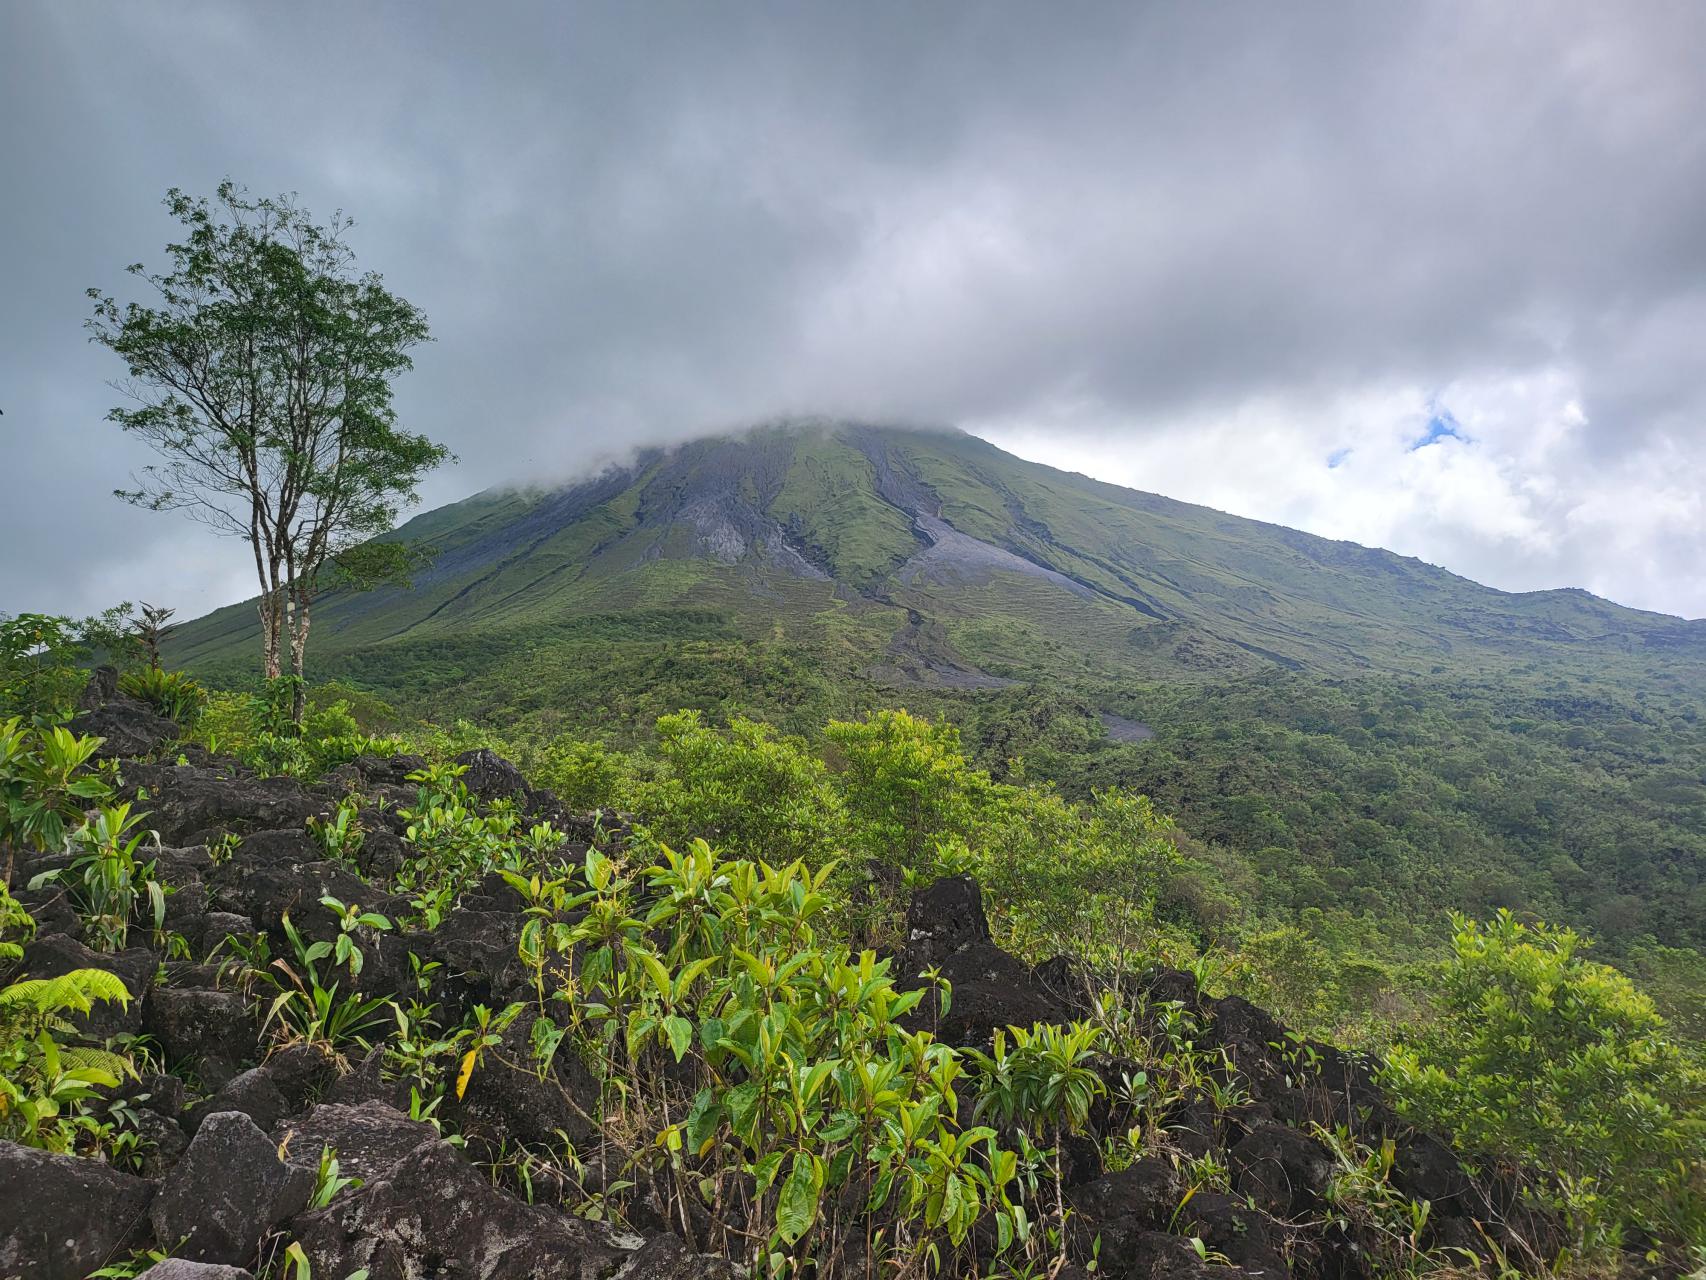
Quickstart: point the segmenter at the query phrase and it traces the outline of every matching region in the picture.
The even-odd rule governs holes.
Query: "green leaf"
[[[822,1175],[820,1167],[815,1157],[804,1151],[796,1154],[788,1177],[781,1190],[777,1210],[777,1234],[786,1244],[793,1245],[809,1230],[817,1215]]]
[[[661,1001],[668,1004],[671,994],[671,982],[667,971],[657,956],[647,949],[633,944],[627,944],[628,955],[638,960],[643,965]]]
[[[750,1124],[760,1098],[760,1088],[757,1083],[748,1081],[729,1090],[725,1096],[724,1101],[728,1109],[732,1124],[736,1131],[744,1135],[749,1132]]]
[[[714,1089],[707,1087],[697,1093],[684,1124],[685,1137],[690,1153],[695,1156],[702,1156],[714,1139],[725,1110],[718,1099]]]
[[[668,1037],[677,1062],[682,1061],[691,1047],[694,1036],[693,1024],[685,1017],[673,1014],[663,1018],[663,1027]]]
[[[767,1193],[781,1166],[785,1153],[779,1151],[772,1153],[753,1165],[750,1171],[754,1177],[756,1197],[761,1198]]]
[[[830,1162],[826,1178],[826,1186],[840,1187],[846,1184],[856,1152],[855,1147],[849,1146],[841,1149]]]
[[[838,1110],[832,1116],[830,1122],[821,1132],[819,1136],[822,1141],[830,1143],[843,1141],[858,1128],[858,1119],[853,1113],[843,1110]]]
[[[866,1206],[867,1213],[874,1213],[885,1205],[891,1194],[896,1172],[892,1166],[885,1169],[873,1184]]]

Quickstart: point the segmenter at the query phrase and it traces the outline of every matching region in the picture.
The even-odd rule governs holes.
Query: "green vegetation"
[[[151,666],[125,673],[119,678],[118,687],[121,692],[147,703],[164,716],[185,723],[193,721],[205,702],[206,694],[200,685],[185,674]]]
[[[1387,1084],[1416,1115],[1451,1132],[1466,1150],[1512,1160],[1541,1172],[1585,1245],[1621,1244],[1625,1228],[1698,1239],[1706,1226],[1706,1191],[1699,1156],[1706,1147],[1706,1070],[1673,1041],[1651,1001],[1615,970],[1582,958],[1577,935],[1542,924],[1527,926],[1503,911],[1486,925],[1456,916],[1452,959],[1438,968],[1434,1018],[1388,1055]]]
[[[416,518],[395,539],[436,551],[410,588],[328,596],[320,613],[336,630],[322,651],[346,671],[403,689],[405,670],[461,661],[478,680],[518,646],[591,633],[608,640],[703,638],[709,622],[727,639],[780,641],[856,670],[884,667],[929,684],[931,672],[978,669],[1009,679],[1194,680],[1286,670],[1322,675],[1507,675],[1528,667],[1700,691],[1706,643],[1699,627],[1568,591],[1505,595],[1411,559],[1279,528],[1029,464],[959,433],[809,424],[696,442],[640,457],[632,467],[559,492],[493,491]],[[242,604],[175,629],[166,648],[175,662],[210,673],[231,671],[254,637],[254,615]]]
[[[1606,681],[1531,676],[1499,682],[1368,680],[1331,686],[1292,677],[1183,689],[1148,689],[1112,703],[1154,725],[1158,739],[1126,752],[1112,771],[1184,819],[1193,834],[1250,856],[1270,899],[1299,911],[1314,906],[1389,920],[1414,911],[1524,909],[1591,929],[1621,954],[1645,935],[1667,946],[1706,948],[1706,728],[1691,697],[1610,686]],[[1086,776],[1101,777],[1109,766],[1091,765]]]
[[[519,835],[519,822],[513,804],[499,803],[483,814],[460,779],[461,767],[441,764],[408,776],[419,785],[416,804],[399,812],[408,822],[405,837],[414,850],[399,871],[396,882],[397,891],[409,894],[413,908],[429,929],[436,926],[462,894],[468,891],[486,874],[495,870],[522,873],[562,842],[562,837],[547,824],[538,824]]]
[[[127,603],[100,615],[79,621],[65,617],[27,613],[14,616],[0,614],[0,712],[40,726],[67,718],[88,677],[80,664],[93,654],[127,654],[130,634]]]
[[[796,862],[774,869],[749,861],[721,862],[701,840],[680,856],[669,850],[636,877],[593,851],[586,859],[582,894],[557,885],[561,909],[585,909],[580,922],[541,930],[547,952],[585,951],[574,983],[551,994],[567,1001],[568,1033],[599,1079],[603,1102],[638,1132],[641,1161],[663,1163],[672,1191],[670,1209],[689,1241],[696,1240],[688,1209],[710,1205],[709,1247],[771,1276],[797,1272],[799,1259],[815,1257],[832,1270],[854,1246],[905,1274],[921,1256],[960,1249],[986,1206],[993,1210],[1004,1239],[1030,1244],[1022,1213],[1007,1194],[1018,1163],[997,1145],[994,1129],[958,1124],[953,1090],[964,1069],[960,1054],[896,1023],[925,993],[896,991],[885,962],[817,941],[814,925],[829,907],[824,878]],[[664,1053],[677,1069],[659,1073],[647,1060]],[[562,1039],[541,1017],[550,1050]]]
[[[958,728],[967,755],[993,779],[1052,783],[1073,802],[1105,790],[1145,795],[1175,822],[1190,865],[1168,878],[1157,909],[1199,947],[1256,939],[1300,974],[1323,960],[1329,978],[1270,990],[1303,1022],[1392,996],[1415,960],[1445,942],[1447,912],[1526,911],[1594,936],[1607,960],[1645,979],[1667,1014],[1695,1035],[1706,1029],[1706,630],[1569,591],[1506,595],[1392,554],[1332,542],[1034,466],[961,434],[813,424],[691,444],[566,491],[491,493],[418,517],[398,537],[439,549],[413,587],[327,598],[323,664],[349,701],[378,697],[396,708],[363,723],[466,722],[580,804],[609,804],[629,756],[676,751],[653,727],[686,707],[720,730],[746,721],[840,759],[824,728],[898,706]],[[174,631],[167,651],[217,684],[246,687],[251,615],[238,605]]]
[[[77,735],[60,725],[28,730],[16,716],[0,724],[0,843],[6,847],[7,856],[0,885],[11,886],[18,847],[40,851],[61,849],[81,820],[88,804],[110,798],[111,786],[87,767],[101,740]]]
[[[593,1148],[508,1152],[498,1163],[525,1186],[547,1174],[585,1213],[621,1220],[646,1188],[661,1189],[663,1212],[696,1247],[723,1250],[770,1276],[867,1259],[903,1270],[1047,1271],[1071,1238],[1062,1153],[1099,1105],[1120,1118],[1101,1155],[1110,1169],[1171,1151],[1191,1192],[1224,1185],[1225,1173],[1176,1153],[1168,1125],[1190,1098],[1229,1108],[1242,1101],[1240,1074],[1179,1005],[1132,1001],[1130,984],[1154,963],[1187,963],[1210,990],[1243,990],[1310,1020],[1357,986],[1351,968],[1299,925],[1254,912],[1216,932],[1188,909],[1223,855],[1184,836],[1145,796],[1109,786],[1083,795],[977,767],[951,724],[890,710],[828,724],[811,740],[742,719],[720,729],[695,712],[663,716],[652,748],[621,750],[561,739],[531,746],[551,774],[639,822],[620,857],[593,849],[572,862],[549,825],[526,825],[510,802],[477,803],[446,756],[478,735],[390,723],[386,745],[427,754],[406,819],[405,856],[390,887],[413,903],[402,921],[328,897],[313,939],[285,917],[289,955],[272,959],[264,938],[227,941],[229,980],[258,995],[272,1040],[317,1046],[337,1061],[382,1044],[387,1072],[409,1084],[415,1115],[437,1122],[442,1102],[500,1063],[544,1073],[567,1054],[593,1074],[603,1136]],[[1413,1116],[1444,1127],[1470,1158],[1523,1164],[1529,1194],[1568,1213],[1573,1257],[1590,1267],[1623,1246],[1706,1240],[1700,1181],[1703,1064],[1623,975],[1581,959],[1575,934],[1499,914],[1486,926],[1458,917],[1452,958],[1416,969],[1406,1005],[1382,1004],[1386,1086]],[[1035,958],[1067,950],[1093,962],[1089,1018],[999,1030],[987,1053],[942,1045],[909,1015],[953,1008],[950,986],[899,982],[873,945],[894,940],[908,886],[967,871],[989,892],[998,942]],[[163,894],[137,856],[130,814],[84,766],[94,745],[66,732],[10,726],[9,796],[39,847],[75,855],[67,874],[91,935],[119,947],[136,924],[156,927]],[[133,1144],[100,1106],[130,1065],[121,1051],[73,1044],[66,1016],[124,989],[76,976],[0,990],[0,1049],[10,1069],[0,1121],[25,1140],[123,1162]],[[431,964],[415,961],[419,995],[371,996],[359,985],[380,934],[421,937],[495,872],[522,898],[525,915],[517,956],[531,978],[532,1004],[472,1008],[458,1025],[442,1025]],[[1428,1208],[1393,1187],[1391,1142],[1369,1146],[1353,1130],[1318,1132],[1336,1162],[1328,1202],[1376,1243],[1384,1274],[1436,1271],[1452,1260],[1425,1245]],[[292,754],[280,759],[271,736],[292,694],[211,696],[194,731],[227,735],[259,770],[324,772],[380,725],[335,690],[313,699]],[[329,855],[358,853],[358,796],[316,828]],[[0,901],[0,956],[15,959],[31,923],[9,898]],[[88,814],[72,817],[65,794],[87,783]],[[1098,1067],[1120,1063],[1117,1086]]]
[[[352,992],[339,996],[339,981],[330,976],[339,963],[348,963],[354,941],[348,928],[339,935],[340,948],[327,940],[307,941],[286,914],[282,926],[294,955],[274,960],[270,966],[248,969],[249,980],[265,985],[275,993],[266,1008],[262,1033],[272,1032],[279,1044],[303,1043],[336,1055],[353,1048],[365,1051],[371,1047],[370,1034],[388,1019],[391,1002]],[[340,953],[332,966],[323,964],[335,951]],[[358,915],[353,924],[356,928],[369,926]],[[351,966],[358,974],[359,962]]]
[[[133,815],[129,802],[90,810],[91,815],[66,841],[73,858],[65,869],[45,872],[30,881],[32,890],[53,879],[69,884],[74,905],[96,950],[121,951],[128,945],[132,923],[141,913],[142,921],[157,934],[163,929],[166,907],[166,888],[154,875],[154,864],[137,856],[151,834],[138,828],[142,815]]]
[[[64,1044],[73,1029],[66,1015],[89,1012],[97,1000],[128,1003],[130,996],[121,979],[103,970],[86,967],[53,979],[16,981],[0,988],[0,1138],[53,1151],[68,1152],[87,1139],[101,1140],[101,1125],[80,1105],[118,1084],[121,1076],[132,1072],[128,1058],[105,1050]]]
[[[1602,958],[1641,979],[1683,1031],[1705,1032],[1706,806],[1688,778],[1706,775],[1706,729],[1687,698],[1532,676],[1500,682],[1373,678],[1331,685],[1293,674],[1223,684],[1017,686],[989,692],[907,689],[912,710],[958,726],[965,753],[993,780],[1053,784],[1063,800],[1089,801],[1098,790],[1144,795],[1178,823],[1173,838],[1188,860],[1160,885],[1159,913],[1198,946],[1250,946],[1258,935],[1299,959],[1297,987],[1320,995],[1299,1001],[1263,992],[1300,1023],[1401,998],[1407,968],[1446,941],[1449,910],[1485,916],[1508,906],[1595,936]],[[880,711],[883,692],[831,667],[756,646],[736,652],[691,642],[679,650],[648,640],[632,642],[653,656],[630,661],[620,640],[601,663],[589,645],[552,711],[493,712],[476,680],[435,692],[434,715],[480,717],[441,742],[492,742],[575,807],[642,807],[667,841],[714,829],[729,849],[799,849],[821,838],[787,819],[782,797],[817,802],[796,750],[764,757],[763,741],[791,742],[809,757],[844,758],[823,727]],[[708,810],[716,795],[666,794],[670,757],[703,750],[706,733],[740,739],[716,748],[731,788],[745,780],[756,801],[730,799],[721,815]],[[350,684],[327,685],[315,705],[352,718],[327,743],[400,728],[410,716]],[[550,703],[556,663],[548,646],[503,677],[528,702]],[[210,739],[221,749],[244,748],[242,696],[217,695],[207,723],[230,722]],[[1152,727],[1155,738],[1132,743],[1111,739],[1100,717],[1104,708]],[[681,705],[699,710],[694,730],[672,713]],[[640,781],[652,788],[643,807],[632,796]],[[1363,1034],[1345,1018],[1332,1031]],[[826,809],[813,822],[841,821]]]

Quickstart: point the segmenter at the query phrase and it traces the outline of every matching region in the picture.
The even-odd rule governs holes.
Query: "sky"
[[[498,484],[574,478],[631,450],[791,414],[961,426],[1025,457],[1245,515],[1403,552],[1510,591],[1577,585],[1635,607],[1706,617],[1706,6],[1697,3],[1303,4],[730,3],[232,4],[7,0],[0,21],[0,611],[89,612],[125,598],[176,605],[182,618],[254,593],[247,549],[177,515],[140,512],[111,496],[150,456],[108,421],[118,360],[84,335],[91,285],[128,297],[127,263],[159,263],[174,227],[160,203],[169,186],[207,194],[227,176],[260,193],[292,192],[314,214],[350,213],[357,259],[429,314],[435,337],[396,389],[403,424],[449,444],[461,458],[422,488],[428,507]]]

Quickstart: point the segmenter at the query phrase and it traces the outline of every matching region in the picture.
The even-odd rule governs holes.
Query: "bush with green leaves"
[[[1485,923],[1454,915],[1453,954],[1434,977],[1435,1018],[1410,1042],[1390,1050],[1383,1081],[1409,1114],[1450,1131],[1466,1156],[1519,1162],[1540,1180],[1533,1190],[1570,1214],[1580,1246],[1589,1251],[1622,1243],[1631,1228],[1706,1245],[1706,1072],[1671,1036],[1652,1003],[1619,972],[1582,957],[1583,941],[1569,929],[1519,922],[1508,910]]]
[[[85,967],[55,978],[21,980],[0,988],[0,1139],[60,1152],[70,1151],[99,1124],[83,1106],[102,1089],[116,1087],[121,1077],[133,1072],[128,1059],[111,1051],[68,1044],[74,1030],[67,1015],[89,1013],[96,1001],[128,1004],[131,995],[116,974]]]
[[[835,780],[849,818],[850,852],[877,865],[903,868],[927,865],[941,842],[971,839],[987,804],[992,785],[986,773],[971,766],[962,751],[958,729],[949,723],[915,717],[903,710],[879,711],[863,721],[831,721],[824,733],[842,761]]]
[[[821,758],[801,739],[778,736],[765,725],[735,717],[725,730],[708,725],[697,711],[660,718],[656,772],[635,785],[632,806],[651,836],[668,845],[704,836],[731,855],[780,860],[801,859],[816,870],[838,861],[836,913],[852,936],[890,943],[907,892],[942,875],[973,874],[989,889],[994,925],[1006,946],[1039,956],[1095,938],[1108,959],[1132,960],[1141,947],[1155,948],[1155,900],[1182,860],[1173,824],[1143,797],[1111,787],[1083,802],[1072,801],[1047,788],[998,783],[967,761],[953,725],[888,710],[861,721],[831,721]]]
[[[138,656],[129,627],[128,602],[99,615],[79,620],[63,616],[28,613],[13,616],[0,614],[0,716],[16,716],[39,727],[69,719],[78,695],[88,681],[87,663],[99,655],[108,660],[131,661]]]
[[[11,894],[7,886],[0,882],[0,972],[21,959],[24,946],[33,938],[36,926],[33,916]]]
[[[411,1117],[440,1126],[436,1113],[455,1076],[456,1097],[463,1097],[479,1056],[500,1043],[504,1034],[525,1008],[517,1003],[495,1013],[485,1005],[475,1005],[457,1028],[446,1028],[441,1017],[441,1006],[430,998],[434,978],[441,966],[437,961],[422,961],[411,951],[410,956],[415,991],[409,998],[394,1000],[392,1010],[397,1030],[385,1042],[382,1069],[386,1078],[409,1086]],[[460,1136],[452,1134],[450,1140],[460,1143]]]
[[[398,811],[407,823],[404,839],[411,848],[397,874],[396,891],[409,894],[421,924],[433,929],[454,906],[459,897],[495,869],[527,874],[551,859],[563,843],[563,836],[547,823],[535,824],[520,834],[520,818],[512,803],[498,800],[483,812],[461,779],[467,767],[443,763],[407,775],[418,786],[416,804]]]
[[[1182,861],[1173,823],[1143,796],[1117,789],[1098,790],[1088,802],[1070,802],[1051,789],[995,784],[979,811],[974,839],[979,853],[972,870],[983,885],[995,928],[1010,948],[1038,959],[1065,949],[1113,970],[1141,968],[1171,951],[1155,912],[1156,899]]]
[[[393,735],[370,733],[355,715],[349,699],[322,693],[309,699],[308,709],[299,725],[292,717],[299,681],[289,676],[266,682],[257,690],[248,694],[225,691],[210,693],[189,734],[212,753],[232,755],[263,776],[282,775],[312,781],[331,769],[364,755],[391,756],[403,750],[403,742]]]
[[[389,932],[392,928],[392,922],[382,913],[362,910],[358,904],[346,904],[334,896],[325,895],[319,901],[338,920],[339,930],[331,951],[334,967],[347,967],[352,981],[358,980],[365,961],[364,944],[371,947],[378,932]]]
[[[103,740],[98,737],[77,735],[62,726],[28,727],[15,716],[0,724],[0,845],[6,846],[7,856],[0,884],[11,885],[15,846],[39,852],[56,852],[64,848],[70,833],[84,821],[85,810],[110,798],[113,789],[88,766]]]
[[[656,837],[666,844],[704,836],[732,854],[783,861],[804,859],[815,866],[822,866],[836,854],[838,837],[845,823],[825,765],[798,739],[778,737],[768,725],[737,716],[724,731],[709,727],[698,711],[685,711],[657,720],[659,770],[655,779],[640,788],[635,805]]]
[[[310,815],[306,824],[320,844],[328,859],[350,869],[357,869],[355,859],[365,841],[366,833],[360,819],[360,800],[354,796],[346,796],[341,800],[335,813],[329,819]]]
[[[987,1217],[999,1244],[1020,1254],[1042,1247],[1018,1199],[1019,1155],[1001,1145],[995,1129],[962,1113],[961,1091],[976,1088],[962,1053],[898,1022],[927,992],[897,990],[887,961],[822,940],[829,870],[718,857],[702,839],[679,853],[662,847],[654,864],[627,870],[593,849],[581,868],[552,882],[512,874],[507,878],[532,904],[520,947],[543,999],[532,1039],[542,1062],[571,1045],[597,1078],[610,1133],[628,1136],[624,1150],[600,1150],[597,1160],[624,1159],[601,1186],[651,1186],[694,1246],[721,1251],[766,1276],[872,1267],[901,1274],[976,1262],[971,1227]],[[1037,1115],[1061,1108],[1049,1130],[1071,1127],[1083,1089],[1077,1076],[1059,1097],[1026,1095]],[[549,963],[554,953],[578,958],[574,968]],[[546,999],[560,1003],[558,1021],[546,1016]]]
[[[632,807],[637,761],[627,753],[611,749],[600,743],[562,736],[540,746],[523,742],[513,753],[524,772],[534,783],[550,790],[567,809],[581,812]]]
[[[333,909],[340,921],[339,943],[305,938],[286,913],[280,922],[292,949],[294,962],[281,956],[264,968],[244,974],[246,981],[262,983],[275,993],[263,1018],[263,1034],[270,1032],[279,1044],[303,1043],[337,1056],[347,1048],[371,1049],[373,1032],[385,1022],[394,1002],[353,992],[339,996],[339,982],[330,975],[341,962],[359,974],[360,962],[351,960],[351,951],[359,956],[358,929],[372,927],[358,911],[353,918],[347,910]],[[335,956],[333,966],[324,963]]]
[[[120,951],[128,945],[131,927],[139,921],[159,936],[164,924],[168,888],[155,877],[155,863],[138,855],[150,837],[157,844],[157,834],[139,829],[143,815],[132,815],[130,802],[100,807],[90,819],[72,833],[67,842],[74,856],[68,866],[44,872],[30,880],[31,889],[53,880],[65,884],[97,950]]]
[[[200,684],[185,673],[147,666],[122,674],[118,680],[118,691],[147,703],[163,716],[186,725],[193,721],[207,702],[207,694]]]

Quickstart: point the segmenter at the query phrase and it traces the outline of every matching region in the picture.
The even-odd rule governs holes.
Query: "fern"
[[[73,1046],[60,1048],[60,1060],[62,1068],[68,1072],[84,1072],[110,1076],[116,1080],[132,1073],[133,1063],[125,1055],[109,1050],[90,1047]]]
[[[26,909],[12,897],[4,883],[0,881],[0,967],[22,960],[24,943],[32,937],[35,931],[35,921]]]
[[[61,1044],[61,1038],[76,1031],[66,1015],[90,1012],[97,1001],[129,1004],[130,992],[114,973],[86,967],[52,978],[20,980],[0,989],[0,1137],[58,1152],[72,1149],[81,1135],[98,1129],[84,1105],[101,1090],[115,1087],[122,1077],[136,1074],[129,1058],[103,1048]]]
[[[8,1018],[20,1009],[39,1019],[58,1019],[65,1012],[85,1014],[91,1011],[95,1001],[114,1002],[126,1007],[130,999],[129,990],[118,976],[105,970],[84,967],[53,978],[20,980],[0,989],[0,1019]]]
[[[118,976],[103,970],[85,967],[54,978],[20,980],[0,989],[0,1055],[20,1070],[40,1052],[47,1053],[47,1044],[53,1044],[52,1058],[59,1068],[68,1071],[89,1071],[101,1075],[122,1076],[130,1070],[129,1060],[122,1055],[95,1048],[60,1046],[57,1038],[75,1033],[76,1028],[64,1015],[90,1013],[96,1000],[128,1005],[130,993]]]

